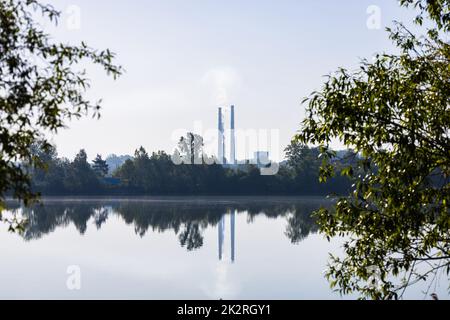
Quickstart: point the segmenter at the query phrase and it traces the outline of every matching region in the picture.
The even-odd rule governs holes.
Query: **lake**
[[[340,299],[339,294],[333,292],[324,277],[329,252],[339,253],[342,241],[335,240],[330,242],[317,233],[317,227],[310,213],[322,206],[330,206],[330,201],[323,198],[307,197],[299,198],[245,197],[239,198],[216,197],[212,198],[134,198],[130,199],[84,198],[46,198],[43,206],[37,206],[32,210],[23,210],[10,203],[10,210],[20,212],[30,221],[22,235],[8,233],[6,225],[0,227],[0,246],[2,261],[0,268],[0,299]],[[409,297],[424,298],[419,289]]]

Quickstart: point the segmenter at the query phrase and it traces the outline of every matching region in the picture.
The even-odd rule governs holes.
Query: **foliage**
[[[32,180],[31,186],[33,191],[47,195],[64,195],[68,194],[73,195],[82,194],[86,195],[91,193],[95,193],[102,188],[102,179],[105,177],[97,172],[95,165],[91,166],[88,161],[88,156],[85,150],[81,150],[75,157],[73,161],[58,158],[55,147],[51,147],[49,151],[38,144],[33,146],[34,154],[43,165],[44,169],[34,169],[31,174]]]
[[[121,68],[113,64],[114,54],[108,50],[97,51],[82,43],[76,46],[53,42],[50,36],[44,32],[34,18],[35,14],[39,13],[52,22],[56,23],[60,13],[50,6],[42,4],[36,0],[0,0],[0,214],[6,193],[10,192],[13,197],[23,201],[27,205],[36,199],[36,194],[32,193],[28,171],[23,170],[24,165],[37,168],[42,165],[32,154],[29,146],[41,139],[44,149],[52,149],[43,134],[49,131],[56,132],[65,125],[67,120],[84,116],[91,111],[94,116],[98,116],[100,107],[99,103],[93,103],[85,98],[84,94],[89,85],[85,71],[79,68],[81,61],[86,60],[104,68],[106,72],[115,78],[121,74]]]
[[[180,161],[184,164],[204,164],[203,153],[203,148],[204,146],[203,137],[193,133],[189,132],[185,137],[181,137],[178,144],[177,148],[175,151],[176,155],[180,156]]]
[[[259,167],[252,165],[242,165],[235,167],[224,167],[220,165],[209,165],[205,163],[193,165],[185,164],[177,165],[172,161],[172,157],[162,151],[150,154],[142,147],[136,150],[134,157],[127,160],[113,172],[113,177],[107,177],[104,173],[108,171],[106,162],[98,155],[91,166],[88,162],[86,152],[82,149],[73,161],[59,158],[54,147],[47,151],[42,149],[40,145],[34,145],[33,150],[34,154],[44,165],[46,169],[36,169],[31,172],[34,191],[47,195],[201,195],[324,195],[330,191],[339,194],[344,194],[349,190],[351,183],[347,177],[337,177],[325,185],[319,183],[315,171],[321,166],[317,159],[319,151],[303,147],[297,150],[294,146],[290,147],[287,156],[289,160],[287,164],[281,166],[279,174],[275,176],[262,176]],[[179,148],[180,156],[190,162],[192,150]],[[199,158],[203,158],[199,153],[195,152]],[[344,165],[339,158],[335,160]],[[203,140],[199,136],[198,141]]]
[[[99,177],[103,178],[107,175],[109,171],[109,167],[106,161],[102,159],[101,155],[98,154],[93,162],[93,166],[92,167],[94,171]]]
[[[326,182],[321,179],[320,174],[322,164],[327,164],[321,158],[321,150],[318,148],[311,148],[297,140],[295,140],[287,147],[286,152],[289,167],[293,169],[293,176],[295,187],[303,194],[345,194],[350,190],[351,180],[343,176],[332,177],[326,185],[319,182]],[[337,154],[331,158],[332,162],[339,167],[355,167],[353,163],[350,160],[357,156],[352,151],[347,150],[344,152],[339,152],[344,155],[340,158]]]
[[[114,154],[110,154],[112,155],[107,156],[105,160],[108,166],[109,171],[108,174],[112,174],[117,168],[121,166],[128,160],[132,158],[131,156],[127,155],[121,155],[119,156]]]
[[[450,31],[450,0],[400,0],[400,4],[407,7],[412,6],[420,10],[420,14],[416,18],[415,22],[422,26],[425,13],[428,13],[429,17],[436,23],[438,28],[446,32]]]
[[[450,217],[449,213],[450,191],[449,181],[450,169],[450,108],[450,46],[440,38],[440,32],[449,30],[449,1],[401,1],[404,5],[417,4],[423,12],[416,21],[422,23],[424,12],[429,12],[437,27],[428,31],[425,37],[417,37],[398,22],[395,29],[388,29],[391,38],[401,50],[399,55],[386,54],[378,55],[374,62],[362,61],[359,71],[352,72],[342,69],[329,77],[320,92],[315,92],[307,100],[307,117],[302,124],[301,133],[295,138],[299,143],[319,145],[323,160],[321,177],[325,180],[339,172],[356,180],[352,194],[339,200],[333,210],[320,210],[317,214],[321,231],[329,237],[344,236],[349,239],[344,246],[345,258],[333,257],[327,274],[333,287],[337,287],[342,294],[357,292],[363,297],[377,299],[401,298],[408,287],[419,281],[432,280],[444,272],[447,279],[450,271]],[[354,149],[359,156],[353,166],[336,168],[332,161],[333,153],[328,150],[329,142],[337,137],[347,146]]]

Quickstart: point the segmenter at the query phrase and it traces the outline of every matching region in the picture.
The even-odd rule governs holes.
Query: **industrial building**
[[[236,138],[235,115],[235,107],[233,104],[230,108],[230,148],[229,157],[227,157],[226,140],[225,130],[224,115],[225,109],[221,107],[218,110],[218,154],[217,152],[218,163],[230,167],[234,167],[240,164],[244,165],[247,164],[254,164],[261,167],[268,165],[270,162],[269,151],[258,151],[254,152],[254,158],[238,162],[236,156]]]

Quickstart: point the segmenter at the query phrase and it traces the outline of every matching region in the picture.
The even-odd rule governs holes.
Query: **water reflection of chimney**
[[[231,230],[231,260],[233,264],[235,261],[235,224],[236,214],[236,210],[234,210],[231,214],[230,218]]]
[[[218,234],[219,252],[219,260],[222,260],[223,256],[223,246],[224,238],[225,220],[223,215],[219,223]]]
[[[226,227],[226,215],[223,215],[219,223],[218,228],[219,255],[219,260],[222,261],[224,256],[225,229]],[[234,263],[235,261],[235,232],[236,214],[237,214],[236,210],[233,210],[233,212],[228,214],[230,214],[230,236],[231,262]]]

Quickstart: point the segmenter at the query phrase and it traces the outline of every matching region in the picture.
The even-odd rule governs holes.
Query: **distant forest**
[[[99,154],[91,164],[88,160],[88,154],[82,149],[73,160],[58,157],[56,147],[44,149],[33,145],[33,153],[42,162],[42,168],[30,170],[34,191],[46,196],[83,195],[125,195],[129,196],[162,195],[313,195],[348,194],[352,184],[348,177],[338,175],[324,183],[319,182],[319,172],[322,161],[319,157],[320,153],[318,149],[310,148],[294,141],[286,150],[286,161],[281,164],[278,174],[273,176],[262,176],[258,165],[248,164],[241,165],[231,168],[226,166],[201,164],[197,165],[182,164],[178,165],[174,164],[170,155],[161,150],[150,154],[142,147],[136,150],[134,156],[111,156],[104,160]],[[352,151],[344,151],[341,157],[335,159],[335,166],[350,167],[357,157]],[[187,155],[200,152],[198,150],[190,150],[184,146],[182,137],[178,151]]]

